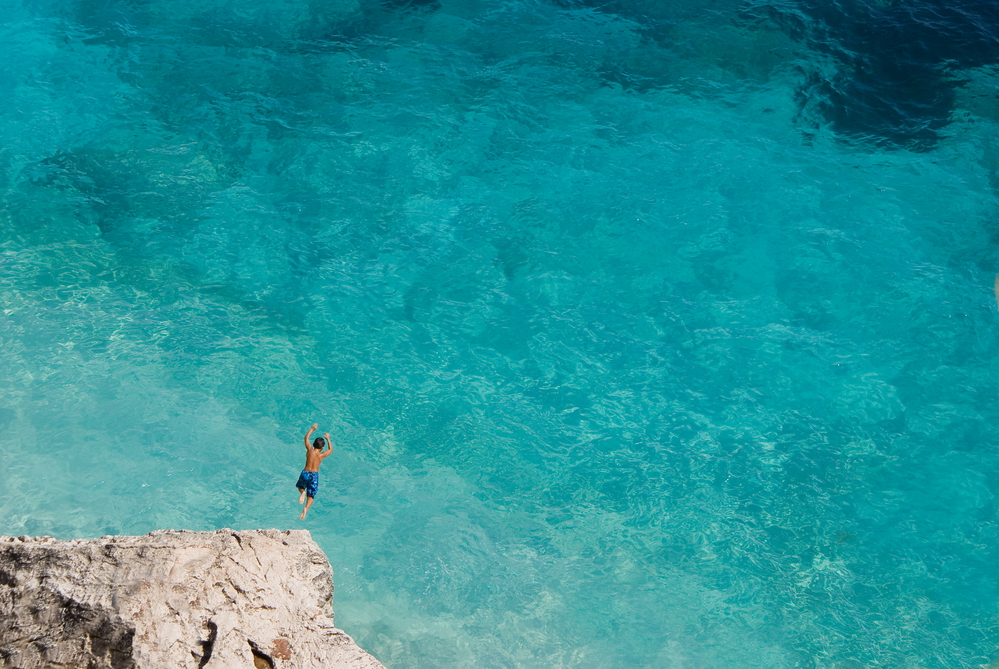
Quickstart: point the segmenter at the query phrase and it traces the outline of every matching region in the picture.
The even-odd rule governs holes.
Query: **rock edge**
[[[383,665],[358,647],[347,634],[333,626],[333,571],[324,553],[305,530],[221,530],[210,532],[160,530],[144,536],[110,536],[87,540],[60,541],[49,537],[0,537],[0,667],[11,669],[39,669],[43,667],[87,667],[91,669],[156,669],[167,667],[218,669],[245,667],[284,669],[303,668],[384,669]]]

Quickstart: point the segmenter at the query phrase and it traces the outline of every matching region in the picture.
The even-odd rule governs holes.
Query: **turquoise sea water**
[[[993,284],[999,265],[999,69],[989,64],[950,70],[949,121],[919,146],[850,133],[815,98],[850,73],[841,59],[744,2],[555,3],[530,0],[421,2],[5,0],[0,55],[0,532],[73,538],[174,528],[308,527],[336,569],[336,621],[390,668],[942,668],[986,666],[998,657],[997,453],[999,321]],[[313,421],[336,440],[309,520],[300,524],[294,483],[303,461],[302,434]]]

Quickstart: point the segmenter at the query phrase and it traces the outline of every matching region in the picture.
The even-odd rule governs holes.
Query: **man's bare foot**
[[[305,501],[306,491],[302,489],[299,499],[298,503],[301,504],[299,505],[304,504]]]
[[[300,516],[300,520],[304,520],[305,519],[308,508],[304,508]]]

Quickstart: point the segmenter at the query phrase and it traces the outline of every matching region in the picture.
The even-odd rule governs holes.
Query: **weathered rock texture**
[[[94,669],[153,669],[318,668],[385,669],[375,659],[360,649],[348,635],[333,626],[332,572],[328,559],[306,531],[218,531],[212,532],[158,531],[142,537],[119,536],[88,540],[60,541],[50,538],[0,537],[0,668],[68,667]]]

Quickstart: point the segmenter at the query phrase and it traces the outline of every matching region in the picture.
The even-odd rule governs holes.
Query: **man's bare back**
[[[318,472],[323,459],[324,459],[325,455],[330,453],[332,449],[322,452],[318,451],[313,448],[310,448],[306,455],[306,462],[304,468],[306,471],[313,472]]]
[[[328,432],[324,434],[324,438],[317,438],[314,443],[310,445],[309,439],[319,424],[313,424],[304,437],[304,442],[306,450],[306,459],[305,466],[298,480],[296,486],[300,492],[299,504],[306,503],[299,519],[304,519],[313,502],[318,489],[319,476],[318,472],[323,460],[331,454],[333,450]]]

